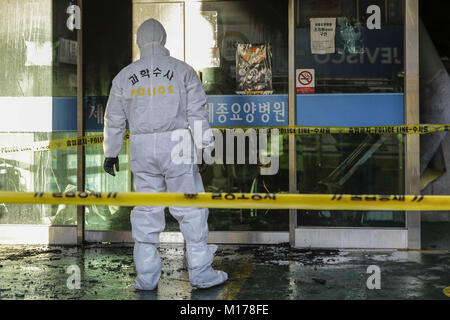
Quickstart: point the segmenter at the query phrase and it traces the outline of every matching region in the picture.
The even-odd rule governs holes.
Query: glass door
[[[85,127],[88,134],[99,134],[103,129],[102,117],[112,79],[123,67],[139,58],[139,51],[136,45],[136,30],[145,19],[154,18],[160,21],[167,31],[167,47],[173,56],[193,66],[201,79],[208,97],[207,106],[210,116],[210,122],[213,127],[224,127],[243,128],[243,136],[227,136],[223,131],[223,162],[219,160],[208,168],[202,177],[207,192],[233,193],[246,192],[275,193],[288,191],[289,174],[287,137],[279,136],[274,138],[267,136],[267,145],[263,149],[258,135],[255,145],[250,146],[254,140],[244,127],[255,126],[286,125],[288,117],[287,34],[287,1],[207,1],[203,2],[117,1],[103,8],[106,2],[85,0],[85,29],[87,33],[84,40],[85,58]],[[211,240],[220,242],[229,235],[221,233],[220,238],[214,237],[214,231],[240,231],[247,236],[249,231],[264,232],[278,231],[288,234],[288,211],[276,210],[210,209],[209,224],[212,235]],[[129,170],[129,154],[125,143],[120,156],[120,174],[113,178],[104,173],[102,167],[103,152],[100,145],[86,148],[86,189],[107,191],[134,191],[132,176]],[[132,208],[89,206],[86,210],[86,229],[91,236],[96,231],[112,231],[112,237],[121,236],[117,231],[130,231],[129,214]],[[240,87],[236,77],[252,76],[243,71],[237,71],[242,60],[237,59],[237,48],[247,48],[247,53],[264,48],[266,71],[261,73],[271,85],[263,88]],[[166,210],[166,231],[179,231],[178,224]],[[107,13],[100,17],[95,13],[103,9]],[[273,167],[270,175],[260,173]],[[273,158],[273,165],[264,160]],[[234,156],[226,158],[230,151]],[[233,237],[234,242],[241,240]]]
[[[288,136],[267,137],[267,148],[257,142],[261,137],[251,131],[251,127],[288,125],[288,1],[220,1],[186,2],[185,12],[186,40],[186,62],[190,64],[198,71],[207,95],[207,107],[210,117],[210,123],[215,129],[216,141],[221,141],[223,146],[220,150],[223,156],[220,162],[210,166],[203,176],[206,192],[227,193],[270,193],[289,192]],[[210,209],[209,223],[211,231],[230,231],[287,232],[289,228],[288,210],[254,210],[230,208],[228,209]],[[263,155],[272,157],[272,173],[264,173]],[[227,132],[224,127],[234,129]]]
[[[402,0],[332,0],[297,0],[296,5],[295,38],[295,57],[297,102],[296,109],[297,125],[324,126],[367,126],[404,124],[404,74],[404,9]],[[297,149],[298,193],[375,194],[405,194],[405,137],[401,135],[352,134],[348,135],[321,135],[297,137]],[[386,228],[405,228],[405,212],[367,211],[359,212],[341,211],[298,211],[298,227]]]

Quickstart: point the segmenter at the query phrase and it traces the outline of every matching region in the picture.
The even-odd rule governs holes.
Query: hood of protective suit
[[[141,51],[147,46],[153,44],[158,44],[162,46],[166,45],[166,32],[164,28],[160,22],[154,19],[148,19],[138,28],[137,35],[137,44]]]

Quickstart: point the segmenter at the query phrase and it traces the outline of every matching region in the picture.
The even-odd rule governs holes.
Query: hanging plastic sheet
[[[336,49],[337,53],[342,54],[363,54],[365,51],[363,35],[363,29],[362,25],[360,21],[353,21],[346,17],[338,17],[337,20],[338,29],[336,39]]]

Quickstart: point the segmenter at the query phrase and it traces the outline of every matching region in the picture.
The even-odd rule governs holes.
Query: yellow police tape
[[[63,149],[72,148],[80,146],[87,146],[101,144],[103,143],[103,135],[95,135],[91,136],[87,136],[70,138],[66,138],[50,140],[43,141],[33,142],[26,144],[15,146],[10,146],[0,147],[0,155],[19,152],[28,151],[45,151]],[[125,134],[124,140],[129,139],[129,134]]]
[[[448,297],[450,297],[450,287],[447,287],[443,289],[443,293]]]
[[[245,127],[238,128],[234,127],[215,127],[212,129],[221,130],[247,130],[252,129],[258,132],[264,130],[270,134],[271,130],[278,129],[278,133],[282,135],[311,135],[334,134],[423,134],[441,132],[446,132],[450,131],[450,124],[417,124],[415,125],[374,126],[362,127],[325,127],[303,126]],[[26,151],[44,151],[71,148],[82,146],[87,146],[101,144],[103,143],[103,135],[98,135],[86,136],[51,140],[34,142],[16,146],[8,146],[0,147],[0,155]],[[125,133],[124,140],[129,139],[129,132]]]
[[[310,127],[304,126],[282,127],[278,127],[280,134],[307,135],[328,134],[423,134],[441,132],[446,132],[450,131],[450,124],[418,124],[416,125],[406,125],[384,126],[353,127]]]
[[[431,211],[450,211],[450,196],[397,195],[356,195],[334,194],[304,194],[262,193],[198,193],[194,194],[172,193],[147,193],[131,192],[125,193],[111,192],[107,193],[89,192],[68,192],[64,193],[38,192],[0,192],[0,203],[15,204],[57,204],[80,205],[105,205],[128,206],[161,206],[194,207],[237,209],[292,209],[315,210],[386,210]]]

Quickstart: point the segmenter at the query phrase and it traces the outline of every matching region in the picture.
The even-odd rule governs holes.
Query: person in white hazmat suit
[[[195,122],[200,123],[202,132],[211,131],[205,106],[206,96],[201,82],[194,69],[187,64],[170,56],[169,51],[165,48],[166,34],[164,28],[157,20],[149,19],[140,26],[137,32],[137,41],[141,54],[140,59],[121,70],[112,82],[112,86],[105,113],[104,140],[103,144],[105,157],[104,170],[114,176],[114,167],[118,172],[118,159],[128,119],[130,134],[130,166],[138,192],[175,192],[188,193],[205,192],[196,161],[195,151],[181,156],[191,160],[181,162],[173,161],[173,153],[179,141],[173,139],[174,133],[185,138],[194,150],[194,141],[199,149],[211,148],[214,142],[213,135],[202,134],[200,139],[192,139],[188,126],[193,130]],[[224,271],[216,271],[211,266],[217,246],[208,244],[208,208],[191,208],[169,207],[170,213],[179,222],[180,228],[186,242],[186,251],[190,283],[195,287],[208,288],[223,283],[229,278]],[[136,206],[131,213],[132,234],[134,242],[134,260],[137,273],[134,288],[141,290],[152,290],[156,288],[160,278],[162,266],[160,257],[157,250],[159,243],[159,233],[165,229],[164,207]]]

